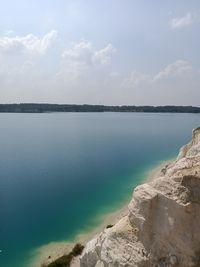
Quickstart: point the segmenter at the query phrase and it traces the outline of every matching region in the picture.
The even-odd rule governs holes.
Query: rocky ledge
[[[193,130],[192,141],[181,149],[179,154],[177,160],[164,168],[159,178],[135,188],[132,199],[129,205],[129,213],[116,224],[112,228],[106,229],[89,242],[87,243],[80,260],[80,267],[172,267],[176,266],[185,267],[200,267],[200,128]]]

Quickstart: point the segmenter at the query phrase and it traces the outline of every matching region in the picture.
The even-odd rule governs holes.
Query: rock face
[[[163,170],[161,176],[153,181],[139,186],[134,190],[133,197],[129,205],[129,214],[121,219],[113,228],[106,229],[87,244],[80,261],[80,267],[173,267],[177,266],[184,267],[200,267],[200,128],[193,130],[192,142],[181,149],[177,160],[172,163]]]

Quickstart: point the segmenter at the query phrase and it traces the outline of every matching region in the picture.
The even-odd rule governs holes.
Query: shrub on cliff
[[[77,243],[72,250],[72,252],[71,252],[74,257],[78,256],[79,254],[80,256],[84,248],[84,246],[78,243]]]
[[[106,227],[108,230],[108,228],[112,228],[114,226],[112,224],[108,224]]]
[[[78,243],[79,244],[76,244],[70,253],[59,258],[53,262],[48,265],[48,267],[70,267],[70,264],[74,256],[75,257],[79,255],[81,255],[82,252],[84,248],[84,246]]]

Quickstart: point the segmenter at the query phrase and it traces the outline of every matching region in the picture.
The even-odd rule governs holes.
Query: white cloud
[[[17,36],[13,37],[7,36],[0,37],[0,52],[2,53],[7,52],[5,53],[16,52],[16,53],[23,52],[30,52],[40,54],[44,54],[47,50],[52,44],[56,38],[57,36],[57,32],[53,30],[52,30],[41,38],[38,37],[32,34],[29,34],[25,36]]]
[[[182,17],[178,17],[174,18],[170,21],[170,24],[171,28],[176,29],[178,29],[190,26],[192,23],[193,25],[194,19],[194,18],[192,14],[191,13],[187,13],[186,15]]]
[[[79,78],[80,76],[89,75],[95,70],[96,70],[100,67],[104,67],[105,65],[109,65],[111,62],[111,58],[113,53],[115,53],[116,49],[110,44],[101,49],[95,49],[91,42],[81,41],[79,43],[75,43],[71,44],[70,48],[65,49],[65,50],[62,54],[62,59],[60,69],[57,75],[57,76],[61,78],[62,77],[68,82]]]
[[[8,87],[12,88],[14,83],[25,90],[29,90],[29,83],[37,84],[38,88],[41,88],[40,83],[43,84],[44,79],[47,83],[49,88],[66,88],[70,89],[87,87],[96,88],[109,77],[112,55],[117,50],[110,44],[97,50],[91,42],[81,41],[77,43],[73,43],[64,50],[60,47],[56,47],[56,49],[50,49],[48,54],[46,53],[54,41],[57,35],[57,31],[52,31],[40,38],[32,34],[29,34],[25,36],[6,36],[0,37],[0,58],[1,62],[0,71],[0,83],[4,82],[4,88]]]
[[[92,54],[93,56],[92,44],[89,42],[81,41],[80,43],[71,45],[71,48],[67,49],[63,52],[62,57],[65,61],[70,62],[76,62],[80,64],[83,64],[88,65],[92,64]]]
[[[179,76],[184,75],[191,72],[192,68],[191,64],[189,62],[182,60],[178,60],[173,63],[172,63],[167,66],[162,70],[155,75],[152,80],[155,82],[160,80],[170,78]]]
[[[81,42],[76,44],[72,44],[71,48],[65,50],[62,55],[62,58],[66,60],[66,61],[75,62],[89,66],[91,65],[98,64],[104,65],[105,64],[109,64],[111,60],[111,55],[117,50],[110,44],[103,48],[104,49],[96,50],[90,42],[81,41]]]
[[[190,76],[195,73],[191,65],[188,61],[182,60],[178,60],[168,65],[162,70],[155,74],[149,74],[143,73],[136,71],[135,70],[131,72],[129,76],[122,81],[122,87],[129,88],[137,88],[146,86],[147,87],[153,84],[158,83],[164,83],[167,81],[173,81],[171,80],[176,79],[180,80],[190,75]]]
[[[97,62],[103,65],[106,64],[110,64],[111,60],[111,55],[116,52],[116,49],[111,45],[113,44],[108,44],[106,47],[100,50],[94,52],[94,56],[93,58],[94,62]]]

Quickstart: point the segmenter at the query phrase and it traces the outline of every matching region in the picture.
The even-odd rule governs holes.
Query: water
[[[97,216],[106,211],[115,209],[130,197],[132,190],[144,177],[145,171],[160,161],[176,156],[179,147],[190,140],[192,128],[200,126],[200,114],[170,114],[116,113],[52,113],[48,114],[0,114],[0,251],[0,267],[26,267],[32,250],[51,241],[72,240],[79,233],[95,226]]]

